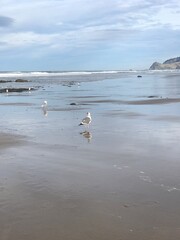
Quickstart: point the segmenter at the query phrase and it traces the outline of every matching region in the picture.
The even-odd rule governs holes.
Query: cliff
[[[180,57],[176,57],[176,58],[169,59],[164,62],[165,63],[154,62],[149,69],[152,70],[160,70],[175,69],[180,69]]]

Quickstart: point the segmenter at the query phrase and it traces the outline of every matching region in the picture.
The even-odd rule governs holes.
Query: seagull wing
[[[87,117],[85,117],[82,121],[81,123],[84,124],[89,124],[91,122],[91,118]]]

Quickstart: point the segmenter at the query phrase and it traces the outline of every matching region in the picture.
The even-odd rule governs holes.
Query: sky
[[[0,71],[51,71],[55,70],[59,71],[88,70],[117,70],[140,69],[148,69],[154,61],[163,62],[167,59],[180,56],[180,0],[95,0],[97,1],[88,0],[1,0],[0,7]]]

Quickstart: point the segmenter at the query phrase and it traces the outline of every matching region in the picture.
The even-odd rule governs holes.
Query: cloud
[[[11,25],[12,25],[13,21],[14,22],[13,18],[8,17],[4,16],[0,16],[0,27],[7,27]]]
[[[0,16],[0,30],[1,36],[0,51],[6,51],[14,49],[19,53],[21,50],[29,54],[33,54],[37,56],[58,54],[56,53],[77,52],[79,49],[87,52],[95,49],[98,52],[109,49],[126,51],[130,50],[136,52],[135,48],[148,45],[149,50],[154,46],[161,45],[162,41],[167,42],[171,35],[171,43],[176,37],[180,30],[180,17],[179,19],[180,4],[179,0],[125,0],[115,0],[111,1],[107,0],[99,0],[95,1],[89,0],[30,0],[32,1],[24,0],[2,0],[1,5],[1,10],[6,17]]]
[[[84,27],[106,25],[108,29],[111,26],[117,26],[117,28],[126,28],[141,29],[152,28],[157,25],[160,27],[168,23],[172,27],[177,26],[179,21],[178,14],[173,11],[180,9],[180,3],[176,0],[166,1],[168,0],[161,0],[157,1],[153,0],[116,0],[112,1],[106,0],[92,2],[91,0],[73,0],[60,1],[54,0],[50,1],[44,0],[21,1],[17,0],[15,4],[14,1],[9,1],[8,5],[4,4],[1,8],[7,15],[12,16],[16,19],[16,28],[21,31],[27,29],[27,31],[46,32],[59,32],[67,30],[71,28],[70,30]],[[169,17],[174,15],[174,20],[176,16],[176,21],[172,21]]]
[[[50,34],[38,34],[31,32],[21,32],[17,33],[15,32],[13,33],[8,33],[4,34],[1,38],[1,40],[6,46],[10,48],[27,47],[41,45],[49,45],[54,41],[57,39],[55,38],[59,35],[54,34],[48,35]]]

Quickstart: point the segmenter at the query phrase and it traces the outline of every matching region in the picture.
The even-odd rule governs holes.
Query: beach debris
[[[67,84],[71,86],[77,84],[73,81],[71,81]]]
[[[87,116],[83,119],[82,120],[80,124],[79,123],[79,127],[80,125],[84,125],[89,127],[89,123],[90,124],[92,120],[90,112],[87,112]]]
[[[140,78],[143,76],[141,75],[136,76],[139,78]]]
[[[131,206],[127,204],[124,204],[123,207],[128,208]]]
[[[72,86],[77,84],[79,87],[79,83],[77,83],[74,81],[69,81],[67,82],[63,82],[62,86],[71,87],[72,87]]]

